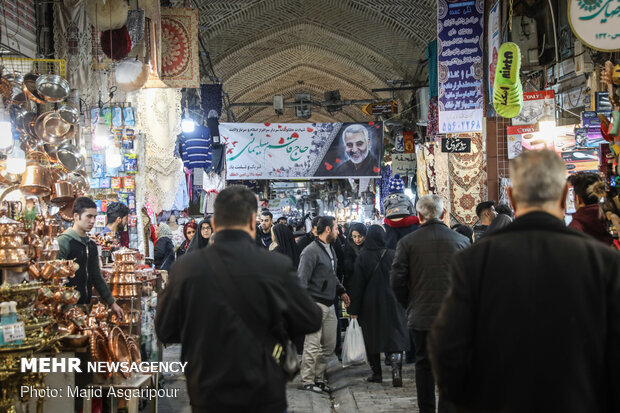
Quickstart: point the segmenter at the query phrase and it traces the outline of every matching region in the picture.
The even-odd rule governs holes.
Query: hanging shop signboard
[[[519,115],[512,119],[512,125],[530,125],[546,121],[555,121],[555,92],[552,90],[541,90],[543,91],[531,92],[527,92],[523,93],[523,107]]]
[[[568,15],[569,23],[574,34],[581,42],[594,49],[605,52],[611,52],[620,50],[620,0],[569,0]]]
[[[471,152],[471,138],[449,137],[451,138],[441,138],[441,148],[442,152],[446,153],[467,153]]]
[[[403,153],[401,154],[392,154],[392,163],[391,168],[393,174],[407,175],[411,174],[416,171],[416,153]]]
[[[219,129],[221,138],[226,147],[226,167],[228,180],[264,179],[302,179],[379,177],[383,138],[383,122],[369,122],[367,123],[221,123]]]
[[[392,114],[398,114],[398,102],[394,100],[394,101],[374,103],[367,104],[362,110],[367,114],[373,116],[385,115]]]
[[[493,84],[494,86],[496,68],[498,60],[498,52],[500,47],[499,20],[500,3],[498,0],[490,11],[488,21],[488,76],[489,82],[488,86],[489,90],[489,102],[493,103]]]
[[[439,109],[439,133],[482,132],[483,112],[483,59],[482,52],[484,21],[484,0],[438,0],[438,57]]]

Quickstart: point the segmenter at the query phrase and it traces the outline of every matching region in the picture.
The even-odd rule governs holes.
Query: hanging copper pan
[[[63,101],[68,97],[70,90],[69,82],[60,76],[51,74],[39,75],[35,82],[36,91],[45,101],[54,103]]]
[[[36,88],[36,82],[39,76],[38,74],[34,73],[29,73],[24,76],[22,85],[22,89],[27,98],[39,104],[44,104],[45,102],[44,98],[39,94]]]
[[[76,146],[68,143],[64,143],[58,147],[57,154],[58,159],[62,166],[69,171],[75,171],[82,168],[84,164],[84,157]]]
[[[58,205],[67,203],[71,201],[74,197],[74,191],[73,186],[70,182],[64,181],[60,181],[53,184],[53,189],[51,198],[51,202]]]

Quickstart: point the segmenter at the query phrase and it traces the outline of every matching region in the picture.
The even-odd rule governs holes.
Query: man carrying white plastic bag
[[[342,361],[343,367],[366,363],[367,359],[365,345],[361,327],[358,322],[357,318],[353,318],[347,329],[344,340],[342,354]]]

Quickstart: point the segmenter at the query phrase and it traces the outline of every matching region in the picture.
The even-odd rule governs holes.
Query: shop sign
[[[379,177],[381,172],[380,165],[383,140],[383,122],[368,122],[366,123],[222,123],[219,127],[221,139],[226,146],[226,167],[228,180],[266,179],[306,179]]]
[[[441,148],[442,152],[446,153],[467,153],[471,152],[471,138],[449,137],[451,138],[442,138],[441,143]]]
[[[500,3],[498,0],[490,11],[488,21],[488,36],[487,34],[488,42],[488,76],[489,82],[488,86],[489,90],[489,102],[493,103],[493,88],[496,69],[498,58],[498,52],[500,47],[499,20]]]
[[[416,171],[416,153],[404,153],[400,154],[392,154],[392,163],[391,167],[393,175],[394,174],[409,175]]]
[[[415,153],[414,132],[410,131],[405,131],[403,132],[403,136],[404,152],[407,153]]]
[[[620,0],[569,0],[568,15],[569,19],[569,23],[574,34],[581,42],[594,49],[605,52],[611,52],[620,50]]]
[[[439,133],[481,132],[483,120],[483,76],[484,70],[482,50],[484,27],[484,0],[439,0],[437,9],[438,51],[439,121]]]
[[[365,106],[362,110],[369,115],[374,116],[393,114],[398,114],[398,105],[397,101],[393,100],[394,101],[386,102],[372,103]]]

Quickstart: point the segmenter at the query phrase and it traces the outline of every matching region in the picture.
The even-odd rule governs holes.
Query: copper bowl
[[[69,347],[73,347],[76,348],[85,346],[88,343],[89,339],[89,335],[75,334],[74,335],[70,335],[63,338],[62,340],[64,345]]]

